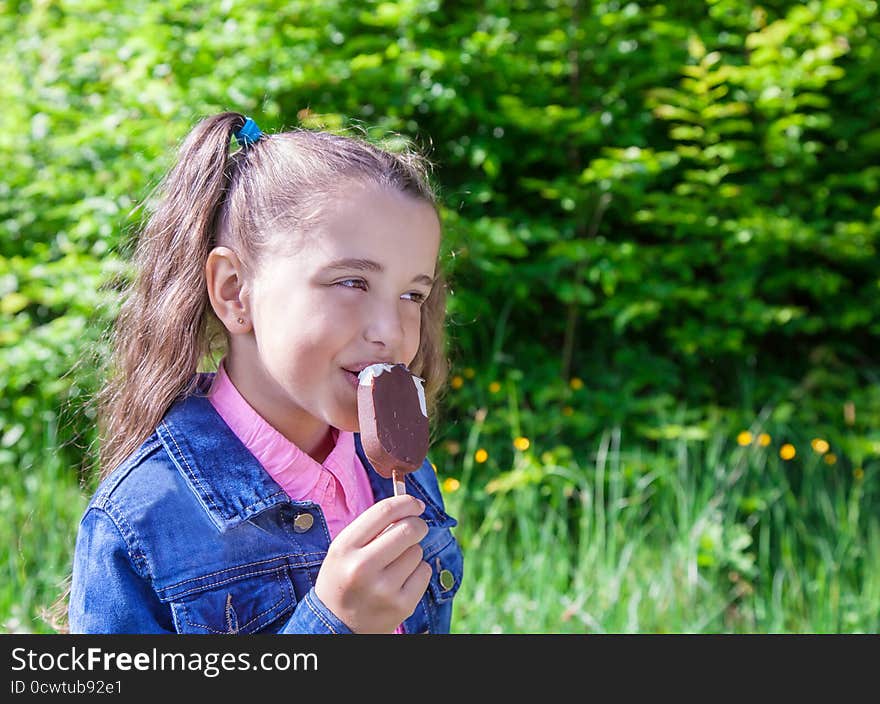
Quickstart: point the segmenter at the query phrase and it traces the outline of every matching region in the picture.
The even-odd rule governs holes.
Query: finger
[[[419,601],[426,591],[432,575],[432,570],[430,566],[427,562],[422,561],[407,579],[404,583],[401,591],[404,598],[409,602],[415,604]]]
[[[388,565],[397,559],[409,548],[424,539],[428,533],[428,527],[424,520],[415,516],[409,516],[400,520],[396,521],[367,545],[362,548],[365,559],[381,565]]]
[[[422,561],[423,555],[423,550],[419,544],[408,547],[395,561],[388,565],[384,571],[383,578],[390,587],[396,591],[400,590]]]
[[[371,506],[356,518],[337,535],[336,542],[341,542],[352,547],[362,547],[370,543],[391,524],[411,516],[419,516],[425,509],[425,505],[421,500],[409,495],[400,495],[382,500]]]

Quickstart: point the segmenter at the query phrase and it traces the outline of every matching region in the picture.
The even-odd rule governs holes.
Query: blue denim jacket
[[[291,500],[226,425],[205,396],[213,375],[201,374],[197,393],[176,403],[141,447],[101,483],[81,519],[75,550],[69,614],[72,633],[347,633],[351,630],[316,597],[314,584],[331,539],[319,504]],[[450,530],[457,522],[446,513],[433,468],[427,459],[419,470],[406,476],[407,492],[423,500],[427,508],[422,516],[430,529],[422,544],[424,559],[433,568],[429,587],[403,628],[408,633],[449,633],[453,599],[462,580],[462,553]],[[355,450],[366,468],[376,501],[392,495],[391,483],[372,470],[356,433]]]

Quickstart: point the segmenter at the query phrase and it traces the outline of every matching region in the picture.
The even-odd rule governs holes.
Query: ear
[[[211,305],[218,318],[230,334],[240,334],[250,332],[252,328],[248,306],[249,300],[248,291],[245,285],[244,267],[235,252],[227,247],[220,246],[214,248],[208,255],[205,270],[208,293]]]

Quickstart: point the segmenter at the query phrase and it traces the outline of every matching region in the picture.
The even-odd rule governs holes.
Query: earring
[[[244,318],[240,317],[237,319],[238,324],[243,325],[245,324],[245,322]]]

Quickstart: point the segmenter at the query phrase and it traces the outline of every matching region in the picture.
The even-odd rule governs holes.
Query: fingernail
[[[418,504],[420,508],[419,513],[425,512],[424,511],[426,507],[425,503],[421,500],[417,499]]]

